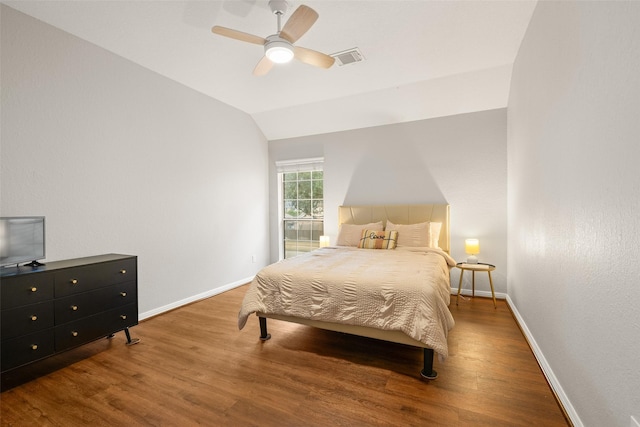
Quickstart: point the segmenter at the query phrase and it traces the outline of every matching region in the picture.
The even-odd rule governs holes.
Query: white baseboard
[[[580,427],[584,426],[578,415],[564,391],[553,371],[547,362],[545,357],[520,314],[509,296],[507,294],[506,301],[515,317],[529,344],[546,378],[557,397],[574,427]]]
[[[184,299],[172,303],[143,313],[139,313],[138,320],[143,320],[163,313],[200,300],[213,296],[235,288],[250,282],[253,280],[254,276],[239,280],[235,282],[219,287],[210,290]]]

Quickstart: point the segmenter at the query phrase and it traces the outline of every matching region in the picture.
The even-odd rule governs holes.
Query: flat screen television
[[[41,216],[35,217],[0,217],[0,266],[17,265],[24,262],[29,266],[34,266],[43,265],[37,261],[45,258],[45,218]]]

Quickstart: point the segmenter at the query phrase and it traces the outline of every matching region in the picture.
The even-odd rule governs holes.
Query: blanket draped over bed
[[[450,294],[449,270],[456,262],[447,254],[439,249],[425,248],[399,248],[392,250],[361,249],[350,247],[327,247],[315,250],[307,254],[281,261],[266,267],[257,274],[246,294],[239,313],[238,323],[240,330],[244,327],[250,314],[256,312],[369,327],[386,330],[398,330],[430,347],[443,358],[448,355],[447,338],[448,332],[454,325],[454,320],[449,310]]]

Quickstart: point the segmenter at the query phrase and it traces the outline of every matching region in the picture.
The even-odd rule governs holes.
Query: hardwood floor
[[[457,307],[453,296],[450,308],[457,323],[449,336],[450,356],[444,363],[434,362],[440,377],[433,381],[420,380],[422,353],[421,349],[269,320],[270,341],[260,343],[257,317],[252,316],[243,331],[237,330],[237,314],[246,286],[216,296],[150,319],[131,329],[132,336],[142,338],[139,344],[127,347],[122,333],[2,375],[1,418],[3,426],[149,425],[158,426],[224,425],[239,426],[381,426],[414,425],[473,426],[564,426],[568,424],[533,355],[504,301],[498,301],[497,311],[490,299],[461,300]]]

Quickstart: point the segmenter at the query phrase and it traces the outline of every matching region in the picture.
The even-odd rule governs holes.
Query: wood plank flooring
[[[450,308],[457,323],[449,335],[450,357],[443,363],[434,361],[439,378],[432,381],[421,380],[422,349],[269,320],[272,340],[260,342],[257,317],[252,316],[243,331],[237,330],[237,313],[247,285],[152,318],[131,329],[132,336],[142,338],[139,344],[127,347],[122,333],[2,375],[1,426],[193,426],[424,426],[565,426],[569,425],[523,336],[504,301],[499,301],[497,310],[490,299],[461,300],[457,307],[453,296]]]

